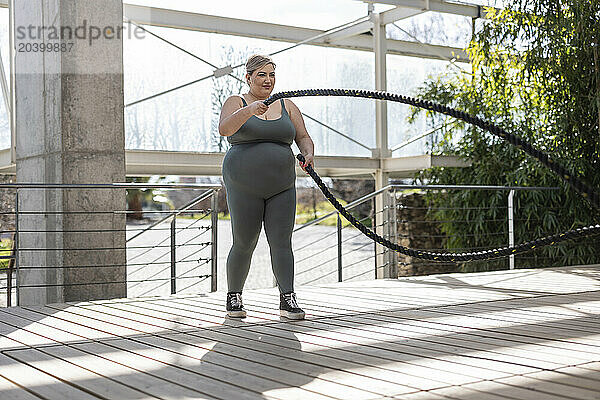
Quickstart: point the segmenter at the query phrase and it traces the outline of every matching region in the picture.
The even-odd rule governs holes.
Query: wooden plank
[[[435,307],[443,305],[497,301],[514,298],[516,294],[490,293],[483,289],[455,289],[417,284],[405,285],[401,280],[396,286],[390,286],[369,288],[361,287],[360,289],[350,288],[343,284],[338,287],[330,288],[326,291],[318,287],[302,287],[298,288],[299,301],[310,301],[313,295],[326,299],[328,303],[340,305],[339,300],[350,297],[360,303],[364,302],[380,310],[390,308],[390,306],[405,308]],[[304,293],[304,297],[299,296]]]
[[[539,353],[543,356],[547,354],[561,354],[574,357],[574,360],[582,360],[593,356],[593,351],[590,355],[589,347],[575,343],[561,342],[537,338],[529,335],[518,335],[512,334],[508,329],[500,330],[468,327],[464,325],[454,324],[452,318],[446,318],[441,322],[437,319],[433,321],[422,318],[417,315],[410,318],[402,318],[378,316],[378,320],[384,318],[391,323],[402,322],[402,327],[407,335],[413,329],[418,329],[422,327],[426,329],[434,329],[455,332],[455,337],[484,342],[496,340],[500,340],[506,343],[510,346],[511,341],[515,346],[526,346]],[[413,328],[403,327],[406,324]]]
[[[559,362],[574,361],[567,357],[574,357],[577,359],[576,354],[569,354],[568,350],[565,354],[561,355],[560,353],[557,354],[555,350],[551,350],[551,354],[556,358],[560,357],[560,360],[553,360],[551,364],[548,360],[540,362],[539,357],[536,367],[539,368],[555,368],[561,365]],[[369,324],[374,325],[373,321],[358,317],[353,317],[352,321],[354,325],[359,331],[363,330],[372,331],[369,326]],[[328,320],[327,323],[336,326],[344,326],[344,321],[348,321],[348,318],[344,318],[344,320],[340,320],[340,317],[332,320]],[[405,325],[393,324],[394,330],[406,333],[409,328]],[[589,352],[581,352],[580,356],[584,356],[587,358],[578,358],[581,362],[589,360]],[[486,350],[484,349],[471,346],[471,349],[475,351]],[[527,364],[527,361],[520,356],[522,364]],[[486,358],[491,358],[496,359],[494,355],[485,355]],[[464,343],[471,344],[472,340],[463,340]],[[318,324],[323,323],[321,319],[314,322]],[[394,333],[388,330],[388,335],[393,335]],[[428,334],[433,336],[436,332],[429,332]],[[513,358],[513,360],[508,362],[519,362]],[[441,334],[447,334],[449,330],[447,330]],[[457,353],[451,351],[448,354]],[[377,325],[381,323],[375,321]],[[376,327],[379,329],[384,329],[381,327]],[[490,348],[489,343],[486,348]],[[346,324],[346,326],[353,327],[350,325]],[[406,338],[406,336],[401,336],[402,338]],[[481,357],[485,357],[482,353]],[[465,348],[464,344],[462,347]],[[469,349],[468,345],[466,348]]]
[[[530,275],[552,272],[545,270],[528,270],[500,271],[484,273],[468,274],[456,274],[434,275],[426,277],[419,277],[401,278],[400,281],[404,287],[411,285],[424,284],[450,287],[454,289],[480,287],[489,290],[514,290],[523,292],[524,281],[527,281],[527,287],[532,288],[534,281]],[[564,278],[572,278],[581,272],[564,269],[559,274],[547,275],[537,280],[543,282],[546,286],[541,290],[530,290],[529,292],[534,294],[563,293],[570,293],[586,291],[596,291],[600,289],[596,279],[576,277],[576,282],[572,285],[570,290],[565,290],[567,283],[563,284]],[[353,289],[368,286],[372,287],[371,280],[360,285],[353,284],[350,282],[344,283],[343,287]],[[557,290],[556,277],[561,281],[560,290]],[[320,285],[323,287],[339,288],[339,285]],[[511,280],[512,284],[506,285]]]
[[[139,398],[159,398],[154,396],[150,396],[142,390],[137,390],[125,383],[114,379],[108,379],[106,375],[110,370],[99,368],[98,357],[90,356],[85,357],[85,362],[88,366],[78,364],[77,359],[83,358],[81,353],[77,355],[71,354],[69,358],[53,356],[51,353],[35,349],[10,350],[8,353],[15,361],[30,365],[45,371],[51,371],[58,378],[65,382],[75,383],[75,384],[100,398],[112,399]],[[136,374],[129,373],[121,377],[124,379],[129,379]],[[101,370],[103,374],[93,371],[87,367],[93,367],[96,370]],[[56,346],[50,348],[56,350]]]
[[[0,310],[0,348],[13,364],[29,367],[64,384],[70,380],[85,392],[109,398],[129,396],[144,384],[148,394],[137,392],[138,397],[208,397],[229,398],[242,396],[267,398],[416,399],[581,399],[591,398],[599,392],[600,376],[600,286],[595,268],[481,274],[477,276],[456,274],[401,280],[386,280],[297,288],[301,305],[308,311],[309,320],[283,323],[278,316],[278,292],[273,289],[246,291],[244,297],[250,316],[244,321],[225,319],[224,293],[141,299],[122,299]],[[10,393],[36,397],[3,378],[0,357],[0,395],[4,381]],[[560,278],[565,285],[557,289],[553,282]],[[56,390],[56,382],[43,390]]]
[[[440,357],[426,355],[424,349],[406,348],[399,344],[388,342],[376,342],[344,332],[336,332],[328,331],[317,334],[311,329],[305,334],[306,329],[300,324],[278,327],[293,333],[303,342],[324,346],[357,354],[369,355],[380,359],[382,363],[402,363],[404,367],[409,370],[415,367],[422,367],[430,369],[429,373],[453,372],[458,371],[463,378],[482,379],[493,379],[508,374],[489,367],[493,365],[498,363],[491,360],[481,360],[458,356],[450,362]],[[270,326],[251,326],[241,329],[259,333],[270,333],[274,335],[281,335],[280,330]]]
[[[477,390],[475,391],[506,397],[511,399],[526,400],[564,400],[566,397],[550,393],[537,391],[526,387],[522,387],[504,384],[496,381],[484,381],[462,386],[460,387],[469,390]],[[452,397],[458,399],[465,400],[465,397],[457,397],[461,392],[456,392]],[[473,396],[472,399],[478,399],[478,396]]]
[[[180,346],[176,349],[157,347],[142,342],[125,339],[111,340],[111,345],[120,350],[112,353],[110,358],[145,371],[149,371],[158,376],[206,395],[224,399],[255,399],[264,393],[278,389],[286,389],[284,398],[295,399],[301,399],[311,395],[317,399],[322,399],[327,397],[316,393],[312,393],[302,388],[292,387],[269,378],[260,376],[249,371],[245,373],[239,369],[223,367],[214,362],[215,358],[210,350],[197,348]],[[93,344],[79,345],[78,347],[87,346],[93,349]],[[170,397],[174,397],[179,393],[175,392]]]
[[[558,371],[574,375],[585,375],[587,379],[600,380],[600,361],[596,361],[588,363],[578,364],[574,366],[567,366],[556,369],[555,371]]]
[[[229,343],[221,341],[215,341],[213,346],[209,353],[204,354],[202,360],[218,364],[227,368],[238,369],[252,375],[265,376],[279,383],[281,394],[285,393],[285,398],[291,398],[294,387],[303,388],[298,397],[321,398],[327,396],[342,399],[370,399],[381,393],[382,388],[391,383],[380,380],[370,380],[355,376],[351,377],[345,376],[330,368],[325,368],[296,361],[278,354],[286,355],[285,351],[269,354],[242,346],[246,345],[253,346],[247,341],[236,340],[231,337]],[[205,339],[194,335],[179,333],[177,334],[164,334],[159,337],[144,337],[142,341],[157,346],[164,346],[165,342],[174,340],[187,344],[188,354],[194,354],[203,350]],[[356,380],[362,382],[362,389],[356,386]],[[394,389],[398,388],[398,384],[393,384]]]
[[[41,398],[66,399],[97,399],[102,397],[94,396],[77,388],[71,384],[62,381],[56,377],[50,371],[42,371],[29,364],[18,362],[4,354],[0,354],[0,375],[9,380],[22,387],[26,387],[33,394]]]
[[[535,297],[535,302],[530,298],[523,299],[519,298],[501,299],[494,301],[475,302],[470,299],[469,305],[469,309],[473,311],[484,311],[498,309],[509,309],[513,311],[518,315],[535,318],[537,316],[549,316],[553,315],[562,316],[581,316],[581,307],[587,307],[588,312],[595,312],[600,313],[600,292],[587,292],[583,293],[564,295],[548,295]],[[416,304],[423,309],[423,298],[411,298],[410,293],[403,293],[399,296],[395,296],[385,295],[378,292],[365,290],[359,291],[346,289],[342,285],[341,287],[330,290],[336,294],[338,299],[350,296],[354,299],[367,297],[374,301],[384,302],[387,304],[393,304],[398,307],[405,307],[409,304]],[[571,302],[576,308],[572,309],[568,308]],[[594,304],[598,307],[595,311],[591,311]],[[456,299],[456,294],[452,292],[452,297]],[[435,295],[427,293],[429,298]],[[442,298],[449,298],[446,293]],[[528,307],[525,309],[519,309],[523,307]]]
[[[500,383],[508,384],[514,387],[522,387],[544,394],[540,396],[554,395],[561,396],[566,398],[582,400],[593,400],[598,399],[599,394],[598,390],[590,390],[585,388],[568,385],[568,381],[563,379],[559,382],[552,381],[551,379],[544,379],[544,375],[540,373],[533,374],[503,378],[494,381]],[[539,379],[534,379],[535,376],[542,377]]]
[[[400,400],[427,400],[442,399],[465,400],[507,400],[505,399],[515,400],[515,397],[508,397],[498,394],[490,393],[483,391],[474,390],[465,386],[453,386],[449,387],[406,395],[397,396],[395,399]]]
[[[27,391],[31,389],[20,386],[13,381],[5,377],[0,374],[0,398],[3,400],[39,400],[40,398],[32,391]]]
[[[37,313],[40,319],[44,318],[47,316],[51,317],[50,320],[53,318],[61,318],[63,312],[68,306],[61,304],[52,304],[53,308],[48,308],[48,306],[27,306],[19,307],[18,310],[12,311],[14,315],[18,315],[23,312],[30,312]],[[128,335],[135,334],[135,331],[128,329],[125,327],[117,328],[108,324],[103,323],[103,321],[97,321],[97,325],[100,329],[87,330],[84,336],[91,335],[96,339],[108,337],[115,335],[123,336]],[[84,324],[80,324],[80,329],[76,332],[80,334],[87,328]],[[51,309],[51,315],[47,314]]]
[[[386,389],[386,385],[392,386],[390,389],[392,393],[397,393],[401,390],[414,390],[412,387],[408,389],[398,384],[397,380],[401,376],[394,376],[394,381],[386,382],[380,379],[376,381],[370,382],[370,384],[364,386],[369,388],[376,387],[378,391]],[[130,307],[125,304],[120,304],[119,310],[112,310],[109,318],[113,318],[123,314],[123,308]],[[353,376],[352,378],[347,381],[356,381],[357,377]],[[254,354],[253,357],[258,357],[260,361],[260,354]],[[233,334],[228,331],[228,336]],[[192,334],[192,332],[188,331],[187,334]],[[194,336],[198,336],[200,334],[194,334]],[[350,397],[356,397],[354,394]],[[161,317],[156,320],[160,321]],[[251,343],[250,346],[254,346]],[[98,312],[100,310],[95,310]]]
[[[549,352],[546,357],[540,357],[536,352],[521,348],[513,350],[511,347],[519,344],[506,341],[502,343],[491,339],[476,337],[466,335],[459,337],[450,330],[418,329],[406,324],[397,323],[379,324],[372,324],[371,320],[354,317],[351,321],[345,320],[336,320],[334,324],[351,327],[360,324],[363,330],[380,333],[395,338],[396,342],[401,340],[404,345],[427,349],[442,356],[456,354],[464,354],[470,357],[477,357],[518,365],[517,370],[528,368],[556,368],[562,366],[566,361],[573,362],[572,358],[562,354],[558,355],[554,352]],[[515,371],[515,367],[507,367],[511,371]],[[396,333],[401,331],[401,335]]]
[[[102,306],[104,310],[98,306],[94,307],[94,313],[100,313],[104,312],[106,321],[117,320],[122,319],[124,315],[128,315],[126,308],[138,309],[137,307],[126,304],[120,304],[117,310],[105,304]],[[147,321],[141,324],[135,329],[141,329],[142,332],[146,332],[143,328],[145,324],[153,324],[156,328],[162,322],[162,328],[169,330],[173,330],[169,326],[169,319],[153,318],[151,322],[149,321],[150,317],[137,314],[132,314],[137,318],[144,319]],[[350,390],[351,388],[345,387],[344,390],[352,398],[362,398],[366,395],[371,398],[373,394],[363,391],[362,395],[359,397],[355,390]],[[254,364],[240,370],[254,371],[262,366]],[[239,359],[232,363],[232,362],[227,363],[226,368],[233,368],[234,364],[237,364],[239,370],[241,361]],[[144,337],[136,339],[145,342],[156,340],[152,337]],[[164,336],[159,337],[161,341],[169,341],[169,338]],[[86,312],[91,311],[88,307],[82,307],[81,309]],[[219,362],[223,362],[227,355],[223,355]],[[340,392],[340,387],[336,387],[334,391]],[[209,350],[214,353],[214,349],[206,349],[207,352]],[[291,391],[285,395],[287,396],[291,396]],[[259,354],[254,354],[253,357],[261,356]],[[152,328],[147,331],[153,331],[156,329]],[[380,387],[382,382],[378,382]],[[73,310],[74,306],[69,309]],[[130,318],[131,314],[127,317]]]
[[[458,309],[461,314],[468,313],[468,314],[485,313],[501,318],[503,314],[502,312],[509,313],[511,317],[516,318],[522,321],[551,321],[551,325],[559,328],[578,329],[587,332],[600,332],[600,327],[593,321],[572,321],[572,318],[567,318],[556,321],[552,321],[554,317],[553,313],[546,308],[540,307],[540,301],[537,297],[534,304],[531,299],[526,299],[530,303],[525,303],[522,299],[518,304],[512,300],[480,303],[473,304],[469,302],[468,311],[464,305],[446,305],[443,309],[444,311],[453,312]],[[304,302],[306,309],[311,310],[316,306],[325,304],[329,307],[348,310],[348,306],[339,301],[351,296],[354,304],[358,295],[349,293],[347,294],[339,293],[331,299],[326,297],[324,298],[315,293],[318,297],[319,301],[308,301]],[[406,307],[407,299],[406,293],[399,296],[393,296],[387,295],[385,299],[385,303],[388,307],[392,304],[401,307]],[[519,310],[518,307],[523,307],[524,303],[529,307],[534,307],[539,310]],[[580,317],[582,313],[573,311],[569,316],[576,317]],[[377,293],[368,293],[364,296],[372,295],[377,297]],[[415,304],[423,304],[420,298]],[[568,298],[562,296],[563,300]],[[385,309],[383,306],[379,309]],[[334,290],[335,293],[339,292]]]
[[[103,353],[109,353],[115,349],[107,345],[101,345],[101,349],[94,349],[94,353],[84,352],[80,350],[77,346],[82,343],[82,339],[77,342],[62,343],[58,337],[54,342],[55,346],[43,346],[44,351],[56,351],[59,347],[64,347],[78,351],[83,354],[95,356],[97,359],[91,364],[96,365],[103,360],[113,364],[109,369],[124,367],[124,375],[128,376],[129,381],[132,371],[140,375],[144,375],[144,371],[138,370],[118,363],[113,360],[103,359],[101,355]],[[168,382],[164,380],[160,380],[154,383],[152,377],[146,377],[142,386],[142,388],[154,387],[168,391],[163,394],[176,393],[181,393],[182,391],[179,385]],[[198,396],[198,393],[194,391],[183,391],[182,395],[189,396]],[[23,327],[28,327],[29,320],[23,315],[21,323]],[[57,327],[53,330],[56,332],[61,332],[61,329]],[[71,325],[67,329],[75,331]],[[23,328],[18,333],[23,332]],[[19,338],[24,338],[20,334]],[[211,397],[203,397],[207,398]]]
[[[197,398],[230,398],[234,395],[241,399],[248,399],[255,398],[256,393],[241,387],[217,380],[209,376],[204,376],[186,368],[170,364],[163,360],[157,360],[158,356],[165,356],[160,350],[138,343],[133,344],[144,348],[137,351],[114,346],[115,340],[99,342],[90,338],[94,345],[103,345],[118,351],[111,352],[111,360],[136,369],[140,372],[150,370],[157,371],[151,375],[165,381],[160,384],[172,383],[172,392],[182,396]],[[90,319],[84,316],[65,311],[60,316],[54,315],[55,310],[50,308],[46,311],[44,307],[36,307],[36,311],[50,317],[54,326],[66,329],[74,329],[73,324],[80,326],[82,322]],[[98,324],[104,329],[108,323],[100,320]],[[123,343],[134,342],[134,339],[123,339]],[[78,349],[90,344],[76,344]],[[172,352],[164,357],[171,360]],[[144,349],[153,355],[144,354]]]
[[[428,341],[435,343],[445,343],[476,351],[484,350],[507,355],[517,354],[519,358],[556,363],[552,365],[546,365],[542,368],[554,368],[557,364],[564,365],[565,361],[569,364],[575,361],[584,362],[593,357],[589,352],[571,349],[561,343],[556,344],[552,346],[552,343],[539,343],[532,340],[516,340],[515,336],[507,335],[501,336],[488,332],[468,331],[464,333],[457,332],[452,326],[433,323],[426,321],[406,321],[398,319],[392,319],[388,321],[359,317],[348,317],[341,319],[336,319],[335,324],[343,324],[347,321],[352,324],[374,324],[382,329],[388,327],[394,331],[402,333],[401,337],[409,339],[419,339],[424,338]]]
[[[390,380],[393,383],[401,383],[405,381],[412,382],[413,386],[416,383],[426,383],[427,387],[435,387],[435,382],[430,381],[419,378],[394,373]],[[209,331],[203,330],[199,332],[187,332],[188,335],[207,337],[207,335],[211,337],[216,334],[213,330]],[[220,341],[232,337],[236,337],[238,330],[233,333],[231,329],[227,329],[225,336],[220,336]],[[331,360],[312,361],[316,364],[321,363],[320,365],[327,365],[327,362],[332,362],[331,357],[327,357]],[[375,374],[376,378],[382,379],[386,371],[380,371]],[[372,382],[368,387],[372,387],[374,385],[381,387],[385,383],[380,381],[376,383]],[[356,363],[345,363],[345,368],[352,367],[356,367]],[[273,354],[278,354],[282,350],[277,351],[277,348]],[[336,365],[339,364],[339,360],[332,359],[335,361]],[[255,343],[248,343],[249,346],[255,346]],[[235,345],[241,347],[242,345],[236,342]],[[306,362],[306,358],[302,358],[301,361]],[[356,375],[351,379],[356,381]],[[292,346],[292,350],[299,346],[295,346]],[[257,339],[256,335],[251,339]],[[259,335],[258,339],[263,339]],[[262,349],[263,353],[266,349]],[[354,361],[356,361],[356,357],[354,357]],[[172,308],[167,309],[172,311]]]
[[[573,388],[582,389],[595,392],[597,395],[600,394],[600,370],[596,371],[596,373],[589,371],[587,373],[579,369],[575,374],[565,373],[569,371],[559,369],[555,371],[541,371],[529,374],[525,374],[526,377],[533,378],[537,380],[545,382],[550,381],[566,385]],[[576,390],[575,393],[579,393]]]
[[[274,384],[267,379],[256,377],[251,380],[237,380],[239,373],[234,370],[209,363],[203,365],[201,370],[196,371],[193,367],[188,366],[182,367],[177,364],[170,364],[169,360],[174,357],[173,351],[149,346],[136,338],[123,338],[123,340],[110,341],[110,346],[118,346],[123,351],[118,354],[125,353],[129,355],[140,355],[146,358],[150,366],[160,362],[165,365],[163,369],[173,376],[173,380],[180,382],[182,378],[170,369],[174,369],[190,381],[186,385],[190,388],[195,388],[196,381],[201,381],[201,385],[217,390],[216,394],[212,392],[207,393],[219,397],[221,391],[227,396],[239,391],[241,397],[252,396],[250,392],[261,392],[266,388],[270,388]],[[61,317],[67,321],[85,320],[88,325],[102,318],[92,317],[84,313],[89,311],[71,305]],[[133,329],[139,333],[150,333],[140,329],[143,324],[139,323],[134,329],[131,324],[132,320],[127,320],[128,329]],[[105,313],[103,323],[111,324],[117,326],[123,326],[123,319],[117,321],[121,323],[112,322]],[[160,332],[165,330],[156,326],[149,326],[148,332]],[[189,359],[188,355],[178,352],[176,356],[176,360]],[[194,373],[199,375],[195,378],[186,376]],[[295,397],[294,390],[290,390],[289,395]],[[144,350],[136,350],[141,346]]]
[[[451,320],[453,324],[459,327],[465,327],[479,329],[508,331],[512,334],[533,337],[542,340],[571,343],[595,353],[600,349],[600,337],[597,336],[574,337],[569,330],[550,327],[544,325],[524,326],[519,326],[518,321],[511,321],[503,319],[480,316],[475,317],[456,313],[452,315]],[[418,314],[418,318],[430,319],[434,320],[437,317],[448,317],[445,312],[441,314],[435,310],[419,310]],[[393,316],[403,316],[396,312],[382,312],[382,315]]]
[[[255,390],[264,389],[265,383],[266,380],[256,376],[250,376],[252,372],[247,372],[246,375],[242,381],[245,387],[249,388],[252,386],[263,385]],[[345,387],[344,389],[344,393],[348,393],[349,398],[368,398],[373,397],[373,393],[355,388]],[[236,370],[233,366],[234,364],[229,363],[225,368],[221,368],[221,375],[217,374],[218,367],[212,367],[216,371],[211,371],[211,376],[223,379],[229,379],[225,376],[221,377],[222,374],[228,374]],[[288,388],[286,391],[286,398],[299,397],[303,397],[307,395],[307,391],[293,388]],[[81,312],[77,307],[72,306],[68,309],[76,315],[84,317],[84,312],[92,311],[88,308],[81,308]],[[122,312],[112,311],[116,314],[104,314],[105,321],[117,320],[118,321]],[[239,368],[240,360],[237,360],[237,368],[240,372],[249,371],[253,371],[257,368],[255,366],[251,369]],[[136,342],[145,342],[152,339],[146,337],[144,338],[136,338]],[[385,386],[383,382],[377,381],[378,388],[380,391],[382,386]],[[394,384],[394,389],[396,393],[401,386]],[[178,357],[190,357],[186,354],[182,354],[178,353]],[[157,326],[150,327],[149,331],[156,331]],[[316,398],[317,398],[321,395],[314,393],[311,394]],[[321,390],[326,389],[327,385],[320,385],[319,387],[324,386]],[[137,329],[143,328],[143,324],[140,324]],[[206,349],[203,351],[207,352],[212,351],[211,349]],[[159,350],[174,351],[170,349],[161,349]],[[129,305],[121,304],[121,307],[126,307]],[[335,389],[339,394],[339,386]],[[164,341],[165,337],[161,335],[161,339]],[[95,309],[94,311],[98,313],[101,311]],[[143,329],[140,333],[146,333]],[[271,382],[269,387],[274,385]],[[357,394],[362,393],[360,396]],[[113,345],[115,342],[111,342]],[[276,384],[281,385],[281,383]]]
[[[461,283],[472,286],[479,285],[495,288],[523,288],[523,282],[527,280],[527,288],[534,291],[540,291],[552,293],[564,293],[599,290],[600,286],[597,279],[597,273],[598,265],[588,267],[569,267],[534,269],[508,270],[469,274],[458,273],[411,278],[409,279],[421,281],[434,280],[438,282]],[[560,281],[560,285],[555,284]]]
[[[600,333],[600,327],[595,318],[591,318],[587,316],[583,316],[579,313],[571,316],[556,316],[549,313],[528,314],[521,312],[517,309],[503,308],[505,309],[494,309],[490,307],[477,307],[481,312],[471,315],[477,317],[481,316],[485,318],[495,319],[522,324],[542,324],[545,326],[555,328],[559,330],[564,329],[574,333]],[[452,314],[464,314],[463,307],[458,307],[451,306],[442,308],[444,312]],[[533,299],[530,306],[534,306]]]
[[[461,353],[447,346],[444,352],[438,349],[431,351],[431,347],[428,348],[423,346],[402,344],[401,347],[403,351],[408,352],[407,354],[419,354],[422,356],[428,355],[434,358],[441,358],[445,356],[454,358]],[[297,323],[295,325],[301,324],[303,327],[310,328],[312,325],[316,331],[323,331],[334,330],[338,331],[345,326],[337,323],[339,320],[328,320],[327,325],[322,320]],[[537,369],[527,368],[523,365],[516,365],[505,366],[496,362],[496,367],[506,372],[515,373],[519,373],[530,372]],[[350,333],[363,332],[363,335],[358,337],[373,339],[376,331],[365,329],[364,324],[354,324],[349,331]],[[384,343],[390,339],[393,335],[385,335],[379,335],[379,341]],[[478,366],[484,361],[482,356],[481,360],[477,359],[473,360],[469,358],[467,361]],[[488,356],[487,364],[495,362]],[[551,364],[555,367],[560,366],[559,364]],[[277,324],[272,326],[277,328]]]
[[[353,316],[351,322],[346,318],[342,319],[338,318],[327,320],[326,324],[322,319],[310,321],[317,330],[339,330],[344,327],[350,329],[355,333],[359,333],[364,337],[375,338],[374,334],[381,333],[380,342],[386,342],[392,338],[396,341],[402,341],[403,348],[408,351],[416,351],[420,354],[441,357],[451,357],[469,352],[469,357],[477,357],[484,359],[506,362],[511,366],[496,365],[502,370],[523,373],[527,370],[525,365],[530,364],[519,355],[518,359],[512,356],[508,357],[482,352],[482,350],[489,350],[490,346],[479,348],[470,341],[462,341],[462,343],[455,341],[449,344],[444,343],[435,335],[440,335],[439,331],[430,330],[424,335],[427,341],[413,335],[409,336],[405,335],[408,329],[406,325],[383,323]],[[538,363],[534,368],[555,368],[565,364],[553,363]],[[441,334],[448,335],[449,331],[443,331]],[[309,323],[302,323],[303,326],[309,326]],[[399,335],[395,332],[402,332],[404,335]],[[446,336],[442,339],[450,340]],[[521,364],[514,367],[515,363]]]
[[[245,342],[250,342],[253,348],[267,354],[275,355],[282,354],[286,358],[299,362],[299,366],[306,365],[313,365],[320,369],[326,368],[319,376],[330,377],[338,382],[345,382],[365,384],[369,387],[380,385],[387,382],[423,388],[441,387],[446,385],[440,376],[422,378],[424,375],[418,375],[406,370],[401,372],[396,371],[390,363],[383,363],[381,359],[367,356],[352,354],[335,349],[320,348],[318,352],[311,343],[299,342],[294,335],[282,336],[274,336],[256,333],[241,329],[236,329],[233,336],[231,330],[202,332],[202,335],[207,335],[213,337],[221,343],[229,343],[240,347]],[[327,371],[334,368],[340,370],[339,372]],[[379,382],[372,382],[373,378]],[[288,360],[285,365],[290,365]]]
[[[542,361],[539,360],[540,357],[537,357],[537,362],[532,364],[539,368],[548,368],[552,367],[555,368],[561,364],[557,364],[557,361],[568,361],[566,360],[573,361],[567,358],[574,355],[566,351],[567,355],[561,355],[561,353],[565,353],[565,351],[557,352],[554,350],[548,350],[554,352],[549,354],[553,355],[551,359],[552,363],[549,365],[550,359],[549,361],[547,356],[546,359]],[[511,354],[515,357],[519,357],[519,350],[516,350]],[[528,363],[527,360],[523,360],[521,355],[521,363],[531,365],[531,362]],[[512,362],[517,363],[519,362],[518,359],[513,359]],[[481,355],[486,358],[490,358],[488,354]],[[581,355],[587,354],[589,353],[581,353]],[[561,358],[561,360],[556,360],[556,358]],[[339,319],[334,320],[337,322]],[[589,360],[589,354],[588,357]]]
[[[201,315],[196,315],[195,327],[208,327],[221,325],[226,317],[225,305],[220,301],[213,299],[207,302],[205,297],[193,298],[184,297],[186,298],[175,297],[172,299],[154,299],[143,302],[126,302],[100,303],[92,302],[75,304],[78,306],[85,307],[92,310],[99,306],[128,305],[132,310],[138,305],[151,304],[155,302],[164,303],[168,303],[176,306],[180,304],[187,304],[180,301],[186,301],[203,306]],[[250,315],[240,323],[265,322],[266,318],[263,316]],[[275,318],[270,316],[269,320],[274,321],[279,321],[279,318]],[[232,318],[231,321],[237,321]]]

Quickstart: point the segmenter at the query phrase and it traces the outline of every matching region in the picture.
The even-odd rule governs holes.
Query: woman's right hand
[[[252,103],[248,105],[249,109],[252,113],[254,115],[260,115],[264,114],[267,110],[268,106],[264,104],[264,102],[259,100]]]

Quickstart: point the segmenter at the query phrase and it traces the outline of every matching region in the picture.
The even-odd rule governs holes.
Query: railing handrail
[[[361,204],[366,201],[390,188],[393,185],[388,185],[378,190],[363,196],[347,204],[344,208],[349,209]],[[332,211],[325,215],[316,219],[306,223],[292,231],[295,232],[303,228],[314,224],[319,222],[324,219],[325,219],[334,214],[338,213],[337,209],[336,211]]]
[[[120,188],[143,189],[166,189],[170,188],[177,189],[187,188],[192,189],[217,189],[223,186],[220,184],[160,184],[142,183],[124,182],[124,183],[72,184],[50,183],[0,183],[0,189],[47,189],[74,188],[97,189],[113,189]]]
[[[198,203],[213,195],[215,191],[214,189],[210,189],[193,199],[185,205],[180,209],[176,210],[157,221],[153,223],[132,237],[126,240],[126,244],[130,241],[163,222],[169,219],[177,216],[183,212],[189,209]]]
[[[422,185],[400,184],[389,184],[378,190],[363,196],[347,204],[344,208],[349,209],[361,204],[379,194],[389,189],[419,189],[442,190],[523,190],[557,190],[561,188],[557,187],[537,187],[513,186],[463,185]],[[294,232],[306,227],[317,223],[339,212],[336,210],[328,213],[314,220],[308,222],[295,229]]]
[[[390,184],[389,187],[405,189],[419,189],[442,190],[511,190],[556,190],[561,189],[558,187],[539,187],[517,186],[509,186],[467,185],[421,185],[399,184]]]

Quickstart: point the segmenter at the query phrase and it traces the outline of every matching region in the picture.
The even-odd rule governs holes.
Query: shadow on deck
[[[243,321],[224,319],[224,293],[154,298],[111,300],[0,309],[0,399],[143,399],[147,398],[306,399],[595,399],[600,398],[600,266],[468,273],[297,287],[299,301],[307,312],[307,320],[291,322],[278,317],[278,293],[272,288],[244,292],[248,317]]]

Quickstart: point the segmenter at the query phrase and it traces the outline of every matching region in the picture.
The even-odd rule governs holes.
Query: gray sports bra
[[[254,115],[249,118],[239,129],[236,133],[226,138],[233,145],[247,143],[271,142],[280,143],[291,145],[296,135],[295,128],[284,105],[284,100],[280,98],[282,111],[280,118],[273,120],[264,120]],[[245,99],[240,95],[244,106],[247,106]]]

